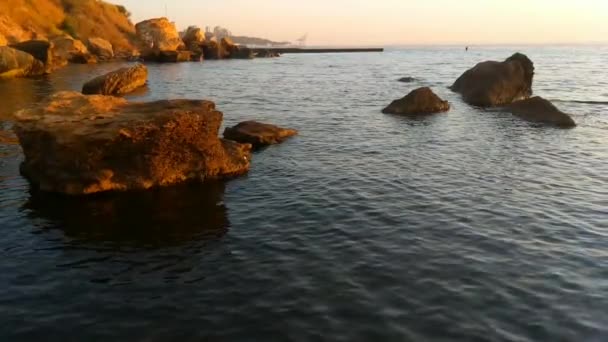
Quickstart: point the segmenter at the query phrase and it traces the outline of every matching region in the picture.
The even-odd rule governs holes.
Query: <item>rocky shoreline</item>
[[[223,139],[218,135],[224,114],[217,110],[213,102],[194,99],[173,99],[143,103],[130,102],[120,97],[147,85],[148,67],[139,63],[94,78],[83,85],[82,92],[59,92],[33,107],[15,113],[14,130],[25,157],[20,171],[36,189],[70,195],[86,195],[111,191],[142,190],[188,182],[203,182],[213,179],[225,179],[247,173],[251,165],[252,149],[279,143],[298,134],[297,130],[254,121],[247,121],[225,129]],[[276,57],[273,52],[265,53],[235,44],[228,37],[216,38],[203,33],[200,28],[192,26],[180,35],[175,26],[166,17],[143,21],[134,26],[139,49],[128,54],[116,54],[111,43],[99,37],[88,38],[86,43],[68,36],[55,37],[49,40],[29,40],[0,47],[0,78],[33,77],[48,74],[70,63],[96,63],[122,58],[142,62],[170,63],[200,61],[207,59],[249,59],[257,57]],[[574,120],[545,99],[531,96],[535,65],[527,56],[517,53],[501,62],[493,61],[481,62],[461,75],[449,89],[461,95],[464,102],[475,107],[498,108],[524,120],[565,128],[576,127]],[[440,98],[428,87],[421,87],[394,101],[381,111],[386,114],[416,116],[449,112],[451,104]],[[414,76],[398,80],[407,83],[420,83]]]
[[[163,63],[194,62],[217,59],[245,59],[278,57],[280,54],[270,49],[252,49],[246,46],[236,44],[228,37],[217,37],[203,33],[201,29],[195,26],[191,26],[180,35],[174,23],[163,17],[146,20],[135,25],[135,39],[137,48],[131,51],[117,53],[111,43],[102,37],[91,37],[84,42],[67,35],[60,35],[47,40],[39,39],[21,41],[0,47],[0,78],[27,77],[35,77],[50,73],[70,63],[81,64],[91,64],[116,60],[126,60]]]

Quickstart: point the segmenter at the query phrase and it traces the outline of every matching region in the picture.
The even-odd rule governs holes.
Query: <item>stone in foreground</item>
[[[36,59],[28,53],[6,46],[0,46],[0,79],[6,78],[38,76],[46,73],[46,68],[43,63]]]
[[[298,134],[297,130],[279,127],[271,124],[267,124],[254,121],[246,121],[240,123],[233,127],[226,128],[224,132],[224,138],[236,141],[240,143],[247,143],[252,145],[257,148],[269,145],[280,143],[289,138]]]
[[[567,114],[561,111],[546,99],[539,97],[533,97],[528,99],[515,102],[505,107],[506,110],[523,119],[528,121],[542,123],[564,128],[571,128],[576,126],[575,121]]]
[[[477,106],[486,107],[505,105],[515,101],[530,97],[532,93],[532,85],[534,73],[534,66],[531,60],[526,56],[520,53],[516,53],[503,62],[492,61],[488,61],[480,63],[460,76],[450,88],[455,92],[460,93],[466,103]]]
[[[129,93],[145,85],[147,81],[148,73],[147,68],[141,64],[136,64],[135,66],[131,67],[122,68],[104,75],[95,78],[89,81],[83,86],[82,93],[85,94],[94,94],[118,96]]]
[[[448,102],[441,99],[428,87],[422,87],[414,90],[401,99],[393,101],[389,106],[385,108],[382,112],[386,114],[415,115],[431,114],[436,113],[445,112],[449,110],[450,106]]]
[[[191,181],[199,182],[212,179],[222,179],[246,173],[250,166],[250,145],[217,138],[223,114],[216,110],[214,102],[198,100],[167,100],[145,103],[129,102],[121,98],[98,95],[87,96],[76,92],[59,92],[38,107],[17,112],[14,128],[26,157],[21,166],[21,172],[33,185],[43,191],[54,192],[72,195],[82,195],[110,191],[120,191],[146,189]]]

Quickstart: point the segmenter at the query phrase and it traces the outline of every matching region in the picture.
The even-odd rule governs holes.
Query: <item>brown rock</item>
[[[96,63],[97,61],[96,57],[90,54],[86,46],[80,41],[68,36],[61,36],[55,38],[51,41],[54,47],[53,52],[54,59],[59,60],[65,60],[73,63],[88,64]]]
[[[220,42],[221,47],[221,51],[225,53],[223,58],[244,59],[249,59],[254,58],[254,53],[252,50],[245,46],[236,45],[229,37],[223,37]]]
[[[534,66],[531,60],[526,56],[520,53],[516,53],[503,62],[489,61],[480,63],[460,76],[452,86],[452,90],[462,94],[464,101],[472,105],[486,107],[509,104],[514,101],[527,98],[532,95],[532,84],[534,73]]]
[[[184,43],[189,49],[194,46],[196,46],[200,47],[205,41],[205,36],[201,29],[195,26],[191,26],[187,28],[187,29],[184,33],[183,38],[182,38]]]
[[[160,51],[156,61],[163,63],[169,63],[186,62],[191,61],[192,57],[192,52],[188,51]]]
[[[100,38],[88,38],[88,47],[90,52],[96,56],[100,60],[109,60],[114,57],[114,53],[113,48],[111,43],[104,39]]]
[[[206,41],[203,46],[203,51],[204,59],[208,59],[212,60],[223,59],[228,57],[226,52],[223,50],[222,46],[215,38]]]
[[[36,59],[31,54],[6,46],[0,46],[0,79],[4,78],[21,77],[37,76],[45,74],[47,71],[43,63]]]
[[[243,174],[249,170],[251,145],[218,139],[218,131],[222,121],[222,113],[216,110],[213,102],[197,100],[168,100],[145,103],[129,102],[121,98],[98,95],[87,96],[74,92],[59,92],[38,107],[17,112],[14,128],[26,157],[21,167],[22,174],[40,190],[75,195],[82,195],[108,191],[121,191],[137,189],[146,189],[191,181],[199,182],[210,179],[220,179]]]
[[[141,49],[142,55],[147,56],[147,55],[156,54],[160,51],[174,51],[184,49],[185,47],[184,43],[180,37],[174,23],[170,22],[167,18],[156,18],[143,21],[135,25],[137,38],[140,40],[142,45]]]
[[[29,53],[30,54],[45,64],[52,62],[52,52],[53,46],[51,42],[43,40],[30,40],[10,45],[12,48]]]
[[[242,143],[252,144],[254,147],[258,147],[275,144],[282,142],[288,138],[298,134],[297,130],[286,128],[282,128],[274,125],[262,123],[254,121],[246,121],[240,123],[233,127],[226,128],[224,132],[224,138]]]
[[[449,111],[450,107],[449,103],[439,98],[429,87],[422,87],[414,90],[401,99],[393,101],[389,106],[385,108],[382,112],[386,114],[418,115],[421,114],[430,114]]]
[[[514,102],[505,107],[506,110],[523,119],[532,122],[538,122],[565,128],[575,127],[576,125],[575,121],[567,114],[561,111],[548,101],[538,96],[523,100]]]
[[[135,66],[131,67],[122,68],[104,75],[95,78],[89,81],[83,86],[82,93],[87,94],[114,95],[114,96],[127,94],[145,85],[147,81],[148,73],[147,68],[141,64],[136,64]]]

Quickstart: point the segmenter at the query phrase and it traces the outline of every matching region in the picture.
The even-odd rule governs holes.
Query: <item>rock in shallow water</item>
[[[46,68],[42,62],[38,60],[28,53],[6,46],[0,46],[0,79],[6,78],[38,76],[46,73]]]
[[[199,100],[167,100],[145,103],[129,102],[121,98],[97,95],[86,96],[75,92],[61,92],[52,96],[37,108],[17,112],[14,128],[26,157],[21,167],[22,174],[41,190],[72,195],[82,195],[108,191],[122,191],[136,189],[146,189],[191,181],[226,178],[246,173],[250,166],[250,145],[218,138],[218,131],[222,121],[223,114],[216,110],[214,102]]]
[[[412,77],[403,77],[398,80],[400,82],[407,83],[411,83],[416,81],[416,78]]]
[[[267,124],[254,121],[246,121],[240,123],[233,127],[226,128],[224,132],[224,138],[236,141],[242,143],[247,143],[251,144],[255,147],[260,147],[275,144],[282,142],[288,138],[298,134],[297,130],[279,127],[271,124]]]
[[[535,97],[515,102],[505,107],[506,110],[523,119],[532,122],[538,122],[565,128],[575,127],[576,125],[575,121],[567,114],[561,111],[550,102],[540,97]]]
[[[452,91],[462,94],[463,100],[469,104],[484,107],[488,107],[508,104],[514,101],[527,98],[532,95],[532,84],[534,73],[534,66],[531,60],[526,56],[520,53],[516,53],[503,62],[492,61],[488,61],[480,63],[460,76],[451,87]]]
[[[414,90],[401,99],[393,101],[389,106],[385,108],[382,112],[386,114],[415,115],[439,113],[448,111],[450,107],[449,103],[439,98],[429,87],[422,87]]]
[[[114,95],[121,95],[129,93],[145,85],[147,81],[148,73],[147,68],[141,64],[136,64],[135,66],[131,67],[122,68],[104,75],[95,78],[89,81],[83,86],[82,93],[87,94]]]

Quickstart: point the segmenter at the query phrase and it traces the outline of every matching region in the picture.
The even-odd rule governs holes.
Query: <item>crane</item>
[[[304,34],[303,36],[296,40],[299,47],[305,47],[307,42],[308,34]]]

